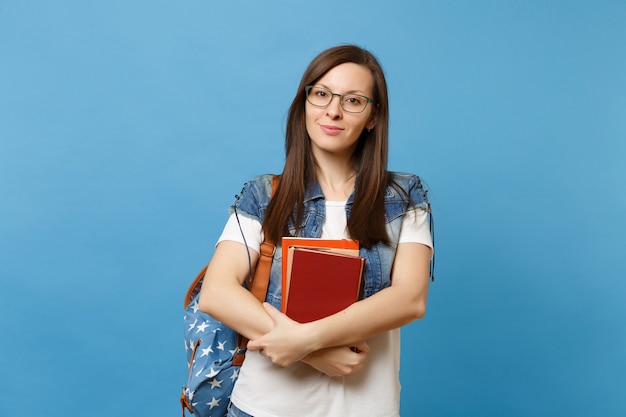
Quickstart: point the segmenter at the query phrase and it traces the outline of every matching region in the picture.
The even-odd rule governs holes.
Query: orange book
[[[330,250],[340,249],[342,253],[348,253],[358,256],[359,252],[359,242],[352,239],[328,239],[312,238],[290,237],[282,237],[282,292],[283,294],[281,307],[283,312],[285,312],[289,286],[288,271],[290,272],[293,249],[297,247],[304,248],[316,248]],[[350,250],[347,252],[342,250]]]
[[[314,321],[339,312],[358,300],[365,259],[357,256],[352,256],[325,250],[301,248],[293,249],[288,291],[283,297],[286,301],[285,314],[292,319],[302,323]]]

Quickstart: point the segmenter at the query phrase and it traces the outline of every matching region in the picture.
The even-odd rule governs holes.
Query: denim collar
[[[321,189],[319,182],[316,179],[311,185],[307,187],[304,199],[304,202],[307,202],[318,199],[326,199]],[[346,205],[352,205],[354,198],[354,192],[352,192],[348,198]]]

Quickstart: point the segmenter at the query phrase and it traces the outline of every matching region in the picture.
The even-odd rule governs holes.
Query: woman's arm
[[[261,337],[251,339],[247,347],[252,350],[262,350],[263,354],[271,358],[274,363],[281,366],[287,366],[311,353],[328,347],[350,345],[367,339],[372,336],[401,326],[423,317],[425,313],[430,273],[431,247],[418,243],[400,243],[397,249],[392,272],[392,285],[369,297],[354,304],[342,311],[331,316],[310,323],[300,324],[292,320],[269,305],[263,304],[273,320],[273,329]]]
[[[333,377],[343,376],[355,373],[363,367],[369,347],[365,341],[351,346],[340,346],[327,348],[311,353],[300,360],[305,363],[328,376]]]
[[[249,275],[249,263],[246,248],[242,243],[226,240],[219,242],[208,266],[202,286],[199,299],[199,305],[200,309],[250,339],[259,337],[271,330],[273,326],[272,320],[261,304],[242,284]],[[250,249],[250,262],[255,265],[259,256],[258,252]]]

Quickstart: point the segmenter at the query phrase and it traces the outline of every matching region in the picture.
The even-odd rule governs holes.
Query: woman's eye
[[[362,102],[361,98],[356,96],[349,96],[345,98],[345,102],[352,105],[360,105]]]
[[[322,90],[316,90],[315,93],[317,96],[321,97],[325,97],[329,94],[326,91]]]

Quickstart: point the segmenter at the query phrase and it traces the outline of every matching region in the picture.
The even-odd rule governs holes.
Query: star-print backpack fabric
[[[183,417],[186,409],[198,417],[226,417],[231,393],[238,376],[240,367],[245,358],[247,340],[225,325],[199,309],[198,302],[200,290],[207,267],[206,265],[200,272],[190,286],[186,294],[184,304],[184,337],[188,366],[187,385],[183,386],[180,398]],[[254,277],[250,276],[245,285],[260,302],[265,301],[275,246],[272,242],[264,241],[261,246]],[[277,187],[279,177],[275,176],[273,180],[272,195]]]
[[[185,333],[185,346],[187,354],[188,368],[188,378],[181,397],[181,404],[183,408],[183,417],[185,408],[197,416],[207,417],[211,416],[222,417],[226,415],[229,402],[229,397],[239,372],[239,366],[232,364],[236,354],[241,353],[238,347],[238,337],[236,332],[199,310],[198,303],[199,292],[206,268],[205,266],[194,282],[189,302],[185,301],[185,313],[184,317]]]

